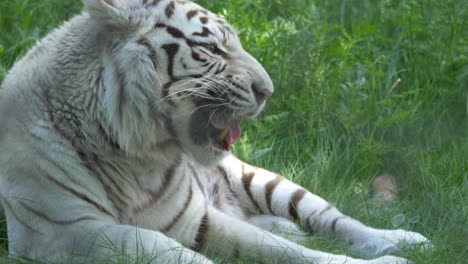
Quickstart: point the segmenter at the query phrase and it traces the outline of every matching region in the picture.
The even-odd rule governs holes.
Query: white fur
[[[226,105],[233,108],[236,101],[240,106],[231,109],[237,116],[254,115],[261,111],[265,103],[259,105],[250,87],[257,86],[273,93],[273,86],[267,73],[255,59],[243,50],[235,33],[227,24],[217,24],[218,17],[189,2],[174,1],[174,10],[169,7],[171,0],[85,0],[86,12],[73,18],[44,38],[13,66],[3,83],[0,95],[0,195],[6,214],[10,255],[27,257],[48,262],[88,263],[111,258],[123,252],[134,260],[148,254],[158,263],[211,263],[210,258],[223,254],[265,259],[269,262],[308,263],[407,263],[403,258],[386,256],[367,261],[311,250],[293,242],[305,234],[292,220],[290,204],[301,187],[270,172],[243,163],[227,152],[216,148],[211,142],[197,143],[193,138],[193,126],[204,132],[205,127],[192,123],[194,116],[205,105],[197,106],[195,98],[210,97],[204,89],[215,85],[226,90],[217,91],[219,98],[237,92]],[[398,251],[402,246],[428,242],[421,234],[400,230],[377,230],[343,215],[321,198],[305,190],[295,209],[300,223],[311,228],[319,235],[338,238],[350,243],[356,252],[367,257],[376,257]],[[204,46],[187,42],[185,38],[197,43],[207,42],[216,43],[228,56],[210,55]],[[222,82],[216,69],[225,77],[232,74],[239,87]],[[203,37],[192,33],[201,32],[204,26],[214,34]],[[196,17],[189,20],[186,13],[191,10],[200,10]],[[176,51],[164,48],[173,43],[178,45]],[[201,65],[203,60],[214,64],[211,68]],[[210,78],[183,77],[198,74]],[[200,88],[195,85],[203,80],[208,81]],[[205,25],[201,16],[210,20]],[[174,56],[171,69],[169,56]],[[191,54],[198,51],[198,60]],[[199,254],[190,248],[201,249]],[[267,187],[272,189],[269,199]]]

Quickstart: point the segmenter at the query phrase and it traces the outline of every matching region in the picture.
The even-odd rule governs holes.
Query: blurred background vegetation
[[[275,83],[275,92],[262,116],[255,120],[244,121],[242,139],[234,148],[234,152],[245,160],[281,173],[334,203],[346,213],[375,226],[387,228],[406,228],[423,233],[434,241],[435,249],[425,254],[414,251],[402,252],[417,263],[465,263],[468,256],[468,89],[468,8],[465,0],[339,0],[240,0],[212,1],[195,1],[224,17],[238,30],[245,48],[264,65]],[[82,9],[81,1],[74,0],[0,0],[0,82],[18,57],[25,53],[39,38]],[[369,187],[373,178],[384,173],[391,174],[397,179],[399,190],[397,201],[383,204],[372,202]],[[338,244],[311,238],[310,244],[315,248],[343,253],[347,250]]]

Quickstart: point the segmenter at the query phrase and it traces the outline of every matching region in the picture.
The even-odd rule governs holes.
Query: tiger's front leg
[[[242,203],[250,212],[254,212],[283,217],[299,223],[312,233],[327,237],[340,239],[347,242],[357,254],[369,258],[390,254],[399,251],[403,246],[422,244],[427,247],[429,243],[427,238],[418,233],[402,230],[386,230],[369,227],[354,219],[343,214],[323,199],[311,193],[300,186],[289,181],[274,173],[248,165],[233,156],[230,156],[223,160],[219,168],[233,191],[238,196]]]

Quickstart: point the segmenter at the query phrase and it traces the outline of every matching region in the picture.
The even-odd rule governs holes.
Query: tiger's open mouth
[[[213,147],[218,150],[229,151],[234,143],[240,138],[241,130],[239,122],[239,118],[243,118],[243,116],[234,116],[231,111],[223,108],[206,108],[204,109],[199,109],[192,113],[190,120],[190,136],[194,144],[201,146],[211,145]]]
[[[210,132],[210,137],[212,142],[215,147],[228,151],[235,142],[239,139],[241,132],[240,126],[238,121],[234,119],[231,115],[218,115],[211,117],[209,123],[212,128]]]

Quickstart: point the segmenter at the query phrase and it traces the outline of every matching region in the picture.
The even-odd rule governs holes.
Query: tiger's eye
[[[209,43],[205,45],[205,49],[206,48],[210,51],[214,53],[217,53],[218,51],[218,46],[217,48],[216,44],[212,43]]]

